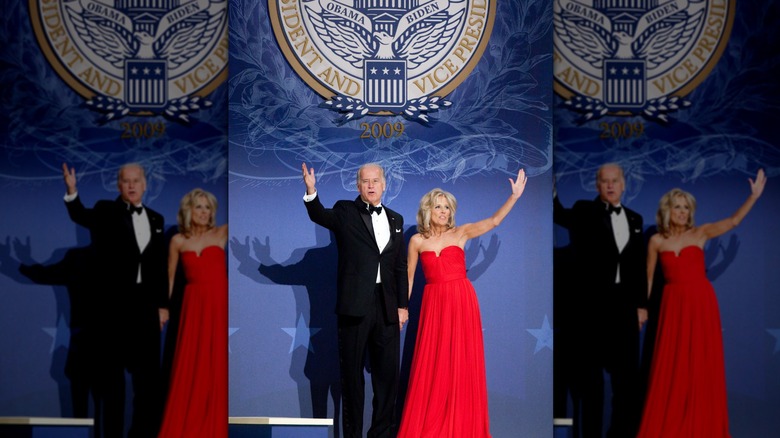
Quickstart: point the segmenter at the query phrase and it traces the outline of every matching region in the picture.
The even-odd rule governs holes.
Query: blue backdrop
[[[607,116],[585,123],[553,93],[553,7],[545,1],[499,1],[491,38],[470,76],[447,94],[452,106],[431,115],[431,124],[394,116],[367,116],[357,122],[337,123],[338,114],[321,107],[324,100],[296,74],[278,48],[264,1],[230,1],[230,82],[204,92],[212,106],[192,112],[188,123],[153,114],[132,114],[108,123],[86,105],[86,99],[43,54],[32,27],[29,1],[5,1],[0,32],[0,197],[7,208],[0,225],[0,330],[7,335],[0,339],[0,415],[68,416],[73,413],[63,366],[68,347],[70,303],[66,284],[34,284],[16,271],[20,262],[53,265],[68,259],[69,251],[88,244],[88,234],[69,221],[62,200],[61,162],[68,162],[78,170],[80,192],[86,204],[116,196],[116,168],[126,161],[139,161],[147,167],[149,181],[146,203],[163,214],[172,228],[181,195],[197,185],[215,193],[220,201],[219,223],[230,219],[230,415],[333,417],[338,421],[334,301],[334,248],[329,233],[308,221],[301,199],[300,163],[304,161],[316,168],[324,204],[355,197],[354,176],[360,163],[379,160],[389,172],[385,203],[405,216],[410,236],[419,197],[437,185],[459,197],[459,223],[478,220],[493,212],[508,195],[508,179],[522,166],[532,176],[523,198],[500,227],[467,246],[469,273],[479,296],[484,326],[491,425],[494,436],[551,436],[552,409],[553,251],[567,246],[566,232],[551,225],[551,176],[565,205],[594,196],[593,172],[604,161],[620,161],[627,170],[626,204],[641,213],[651,226],[659,197],[672,187],[682,187],[698,196],[698,222],[720,219],[738,207],[748,193],[747,179],[763,166],[770,178],[763,197],[740,227],[708,245],[708,268],[721,304],[732,435],[737,436],[773,436],[780,426],[776,413],[780,398],[780,298],[776,292],[779,236],[772,220],[780,208],[780,191],[774,189],[780,166],[776,121],[780,94],[780,38],[774,22],[780,2],[728,2],[736,8],[728,44],[703,81],[686,92],[691,105],[674,112],[667,123],[638,116]],[[360,140],[360,123],[403,123],[403,136]],[[403,372],[407,375],[416,320],[404,330]],[[642,126],[626,136],[612,136],[613,126]],[[413,316],[421,300],[417,292],[412,303]]]
[[[218,223],[227,222],[226,86],[218,81],[212,83],[213,90],[202,96],[213,105],[189,112],[189,123],[153,114],[139,115],[133,112],[106,122],[102,113],[89,108],[84,97],[71,87],[66,73],[49,63],[32,29],[33,15],[27,1],[6,1],[0,23],[0,187],[2,203],[10,209],[0,222],[0,327],[5,334],[0,341],[0,416],[73,416],[69,382],[64,373],[65,361],[69,345],[71,312],[80,311],[71,307],[72,276],[60,274],[49,278],[38,277],[36,283],[18,272],[19,263],[40,263],[48,267],[66,267],[68,273],[78,272],[79,266],[70,264],[89,243],[89,233],[69,220],[63,200],[65,192],[61,168],[63,161],[76,169],[79,194],[87,208],[101,199],[115,199],[118,195],[116,180],[118,167],[125,162],[140,162],[147,171],[147,190],[143,203],[164,215],[169,234],[176,231],[176,216],[182,196],[197,186],[215,194],[219,202]]]
[[[415,217],[420,197],[435,186],[453,192],[459,201],[458,223],[472,222],[490,216],[510,195],[509,179],[522,167],[532,176],[522,199],[500,227],[467,245],[469,273],[477,291],[483,318],[491,430],[495,436],[546,436],[552,434],[552,344],[551,145],[551,7],[546,1],[498,2],[494,28],[485,52],[469,77],[447,96],[453,106],[433,114],[428,124],[397,116],[370,116],[337,126],[337,115],[321,107],[324,100],[291,69],[275,39],[264,0],[231,2],[230,135],[230,324],[236,331],[231,337],[230,384],[230,413],[239,416],[256,415],[335,418],[338,430],[339,387],[335,306],[336,248],[328,231],[310,223],[303,204],[302,161],[316,169],[318,193],[326,207],[338,200],[356,198],[356,169],[365,162],[380,162],[386,169],[387,185],[383,203],[405,216],[407,240],[415,231]],[[413,319],[403,333],[403,387],[407,378],[420,303],[420,290],[416,290],[410,310]],[[361,140],[362,123],[403,124],[403,135]]]
[[[777,410],[780,403],[780,298],[777,294],[780,234],[774,223],[780,209],[780,192],[777,181],[780,170],[780,136],[775,128],[780,100],[778,30],[768,17],[780,12],[780,1],[752,2],[738,1],[733,11],[734,21],[728,42],[720,59],[706,78],[684,98],[691,104],[669,114],[668,122],[637,116],[606,116],[597,120],[582,123],[579,112],[571,111],[560,96],[556,96],[554,165],[557,191],[564,206],[570,206],[578,199],[592,199],[597,196],[594,183],[596,170],[601,163],[616,161],[623,165],[627,178],[624,204],[643,215],[646,229],[654,226],[659,197],[676,186],[693,193],[697,200],[696,222],[703,223],[718,220],[732,214],[751,193],[747,178],[754,178],[759,167],[765,169],[769,179],[763,195],[739,228],[707,243],[706,254],[708,277],[713,283],[720,305],[724,342],[730,428],[733,436],[775,436],[780,425]],[[556,225],[554,232],[555,254],[564,254],[569,239],[566,230]],[[719,6],[729,2],[708,2]]]

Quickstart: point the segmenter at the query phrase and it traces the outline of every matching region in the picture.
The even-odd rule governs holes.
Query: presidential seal
[[[554,0],[554,59],[555,91],[566,100],[567,107],[583,115],[581,121],[593,120],[607,114],[618,115],[640,115],[651,120],[665,122],[669,114],[691,104],[684,98],[705,79],[721,57],[729,38],[735,14],[735,0]]]
[[[31,19],[36,38],[47,59],[59,76],[73,89],[86,99],[90,108],[103,114],[102,121],[115,120],[126,115],[161,115],[180,122],[189,122],[189,114],[211,105],[205,97],[226,79],[228,59],[227,0],[29,0]]]
[[[325,100],[323,106],[342,114],[341,123],[368,115],[401,115],[411,120],[428,122],[428,114],[452,104],[444,98],[461,83],[475,67],[485,49],[492,30],[495,12],[495,0],[269,0],[269,13],[276,39],[287,60],[299,76]]]

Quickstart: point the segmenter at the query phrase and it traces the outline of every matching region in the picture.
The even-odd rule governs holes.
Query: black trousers
[[[160,426],[163,406],[163,394],[160,358],[161,354],[161,338],[158,309],[150,305],[144,305],[135,300],[124,300],[124,305],[119,308],[118,312],[102,322],[103,329],[98,337],[102,352],[99,363],[96,387],[96,413],[100,413],[100,418],[96,418],[96,427],[104,438],[121,438],[124,434],[125,398],[125,370],[130,374],[132,383],[132,413],[128,437],[137,437],[141,438],[156,437]],[[138,285],[127,292],[139,296],[144,290]]]
[[[640,374],[640,337],[636,304],[631,298],[633,294],[619,285],[615,285],[605,290],[604,300],[597,300],[593,308],[583,309],[581,325],[579,364],[576,371],[575,412],[579,411],[576,427],[576,436],[584,438],[602,438],[605,393],[604,372],[609,375],[611,387],[611,413],[606,436],[610,438],[634,438],[638,428],[641,407]]]
[[[394,409],[398,390],[400,347],[400,332],[398,323],[386,321],[383,305],[381,285],[378,284],[373,292],[374,299],[371,309],[368,314],[362,317],[338,315],[338,337],[342,395],[342,428],[344,438],[362,438],[365,395],[364,367],[368,361],[373,391],[372,412],[371,424],[367,437],[372,438],[389,438],[395,436]]]

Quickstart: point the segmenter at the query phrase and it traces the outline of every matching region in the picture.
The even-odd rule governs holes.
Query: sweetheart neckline
[[[699,247],[696,245],[689,245],[680,249],[680,251],[678,252],[671,250],[660,251],[660,253],[670,253],[674,255],[676,257],[680,257],[681,253],[685,250],[691,248],[697,248],[701,250],[703,253],[703,248]]]
[[[457,248],[465,252],[463,249],[456,245],[448,245],[441,249],[438,254],[433,250],[429,250],[421,251],[420,254],[427,253],[433,253],[436,258],[439,258],[441,254],[445,249],[452,248]]]
[[[211,248],[217,248],[223,251],[225,249],[218,245],[208,245],[201,249],[200,253],[194,250],[187,250],[181,251],[182,254],[187,253],[194,253],[196,257],[200,258],[205,250]]]

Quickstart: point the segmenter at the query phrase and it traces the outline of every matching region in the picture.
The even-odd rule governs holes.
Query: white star
[[[535,337],[537,341],[534,353],[538,352],[546,347],[553,351],[553,331],[550,326],[548,320],[547,315],[545,315],[541,328],[537,329],[527,329],[527,331]]]
[[[228,338],[231,338],[229,337],[240,329],[238,328],[230,328],[229,326],[228,331]],[[228,351],[229,353],[232,352],[228,342]]]
[[[69,348],[70,329],[66,323],[64,315],[59,315],[57,327],[43,327],[42,330],[52,337],[52,343],[50,349],[50,354],[54,352],[54,350],[60,347]]]
[[[320,331],[320,328],[313,328],[307,327],[306,323],[301,315],[298,316],[297,324],[295,328],[282,328],[286,333],[292,337],[289,353],[292,353],[298,346],[305,347],[310,351],[314,352],[309,339],[318,332]]]
[[[371,74],[375,74],[377,73],[377,69],[374,67],[373,66],[370,70]]]
[[[400,73],[400,68],[397,67],[394,69],[394,73],[397,75],[401,74]]]
[[[151,70],[147,67],[148,68],[144,68],[143,71],[144,75],[148,75],[150,71]]]
[[[389,73],[389,69],[386,67],[382,69],[383,74],[387,75]]]
[[[773,354],[780,352],[780,329],[767,329],[767,332],[775,338],[775,345],[774,349]]]

